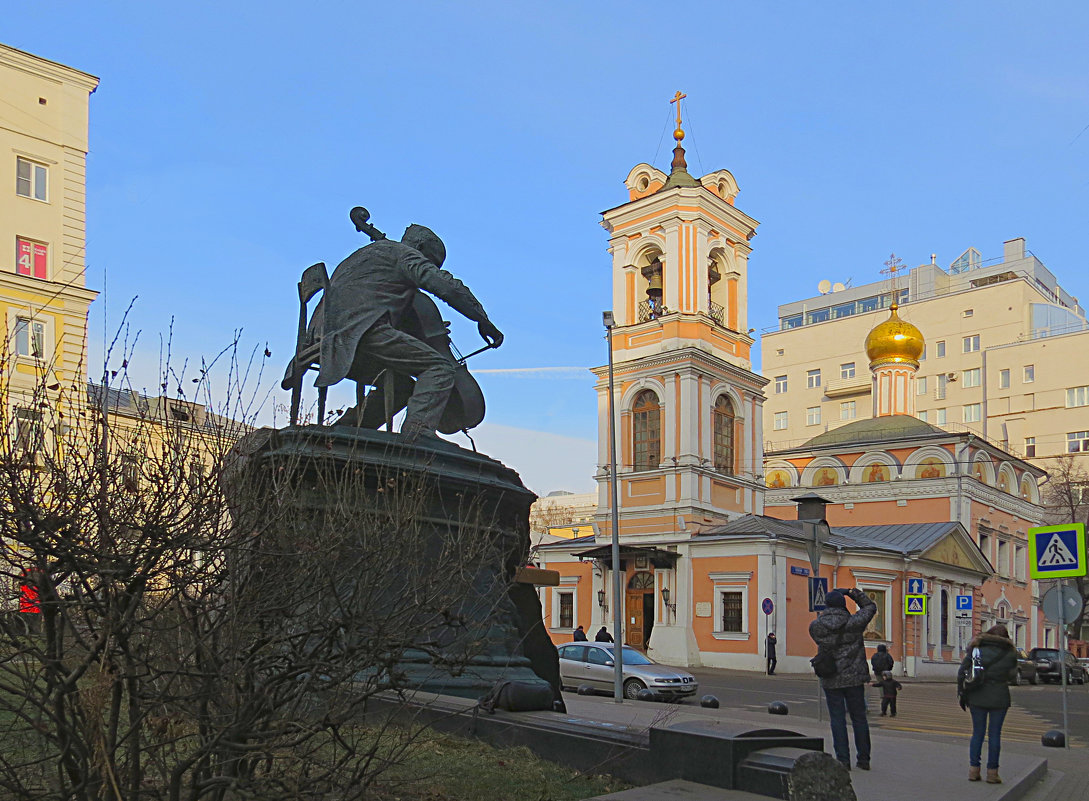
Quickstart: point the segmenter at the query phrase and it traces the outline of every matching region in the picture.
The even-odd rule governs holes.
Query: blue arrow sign
[[[910,578],[908,581],[908,594],[925,594],[925,581],[921,578]]]
[[[956,598],[956,610],[973,610],[973,596],[969,595],[958,595]]]

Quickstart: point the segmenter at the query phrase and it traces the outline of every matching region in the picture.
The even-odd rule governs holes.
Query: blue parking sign
[[[1086,548],[1084,523],[1071,523],[1061,525],[1030,528],[1028,532],[1030,558],[1029,562],[1030,576],[1034,579],[1053,579],[1086,575]]]
[[[973,596],[969,595],[958,595],[956,598],[956,610],[961,611],[965,610],[970,611],[973,609]]]

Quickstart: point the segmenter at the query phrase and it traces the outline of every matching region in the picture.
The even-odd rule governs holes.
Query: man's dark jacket
[[[981,687],[964,693],[964,699],[968,705],[983,708],[1008,708],[1011,704],[1009,682],[1017,668],[1017,653],[1013,644],[1009,639],[996,635],[983,633],[970,643],[967,654],[961,664],[958,674],[958,692],[962,692],[964,680],[972,662],[972,650],[976,647],[980,648],[981,662],[984,668],[984,681]]]
[[[448,272],[441,269],[412,247],[389,239],[375,242],[357,250],[340,263],[331,276],[328,289],[322,302],[324,318],[322,332],[319,373],[315,385],[321,387],[333,385],[348,375],[359,341],[376,322],[386,316],[395,328],[418,290],[422,289],[440,298],[469,319],[478,322],[487,320],[485,310],[465,285]]]
[[[854,614],[850,614],[843,607],[830,607],[820,612],[817,618],[810,623],[809,634],[819,647],[831,649],[836,661],[837,672],[831,676],[821,679],[822,687],[827,690],[866,685],[870,677],[862,634],[877,611],[876,603],[862,591],[850,589],[849,596],[860,606]]]
[[[874,674],[880,680],[884,671],[892,671],[894,665],[894,661],[892,655],[880,645],[871,658],[870,663]]]

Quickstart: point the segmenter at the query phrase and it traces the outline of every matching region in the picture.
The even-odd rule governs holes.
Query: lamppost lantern
[[[661,590],[662,604],[672,611],[676,615],[676,604],[671,604],[670,601],[671,593],[669,589],[664,586]]]
[[[598,603],[600,608],[605,608],[605,601],[606,593],[604,589],[599,589],[597,592],[597,597]]]

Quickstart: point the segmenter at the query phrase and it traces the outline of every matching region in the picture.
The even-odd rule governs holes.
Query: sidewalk
[[[872,731],[872,771],[852,770],[852,780],[859,801],[947,801],[1012,801],[1023,798],[1033,801],[1089,801],[1089,774],[1084,766],[1088,755],[1085,749],[1074,749],[1068,754],[1056,754],[1057,750],[1023,744],[1018,747],[1003,748],[1002,769],[1003,784],[969,783],[967,779],[967,743],[966,739],[917,733]],[[693,706],[642,702],[615,703],[612,698],[565,695],[569,716],[626,726],[638,731],[690,720],[728,724],[740,722],[750,723],[754,728],[777,727],[825,738],[827,752],[831,750],[828,723],[794,716],[775,716],[748,710],[725,709],[711,710]],[[1047,774],[1048,759],[1056,758],[1067,770],[1041,785]]]

